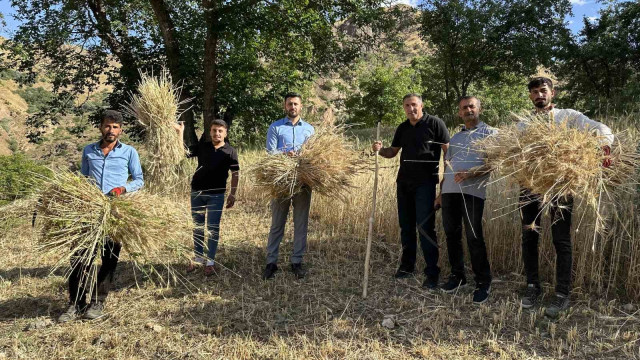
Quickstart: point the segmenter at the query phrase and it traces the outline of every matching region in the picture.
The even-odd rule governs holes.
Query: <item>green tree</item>
[[[571,9],[570,0],[544,0],[540,1],[518,0],[454,0],[448,1],[426,0],[421,4],[422,12],[421,34],[434,49],[433,63],[428,66],[431,83],[441,84],[447,113],[454,111],[457,98],[468,94],[472,84],[482,81],[489,85],[501,83],[506,75],[528,76],[534,73],[541,66],[550,66],[556,47],[569,35],[564,19]]]
[[[639,110],[637,102],[640,97],[640,19],[640,3],[636,1],[614,2],[601,10],[599,20],[584,19],[584,26],[577,38],[571,38],[563,49],[553,70],[564,84],[563,101],[582,109],[604,114],[607,110],[626,111]]]
[[[350,122],[373,126],[379,121],[391,125],[398,124],[406,119],[402,106],[402,97],[408,93],[421,92],[420,79],[415,71],[409,67],[396,68],[392,65],[380,65],[366,70],[357,80],[357,90],[347,98],[345,104],[350,116]]]
[[[306,0],[302,1],[234,0],[122,0],[12,0],[20,26],[15,35],[4,47],[10,51],[13,64],[26,74],[25,81],[35,82],[36,65],[42,66],[51,77],[57,95],[47,111],[31,118],[35,138],[40,134],[38,130],[65,110],[77,95],[94,89],[105,72],[114,89],[108,100],[112,107],[120,107],[135,87],[140,71],[158,70],[161,65],[168,68],[174,81],[183,86],[182,99],[194,98],[191,110],[182,114],[188,128],[185,134],[187,143],[195,142],[195,113],[201,113],[205,125],[218,116],[228,121],[237,118],[252,124],[268,122],[281,113],[281,95],[288,90],[301,88],[316,76],[332,71],[356,58],[363,47],[375,43],[377,31],[392,28],[395,11],[387,11],[380,5],[384,0]],[[349,35],[339,30],[336,24],[347,19],[358,29],[365,27],[371,31],[358,31]]]

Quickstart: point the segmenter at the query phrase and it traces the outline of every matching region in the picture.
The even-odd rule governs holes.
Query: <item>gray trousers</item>
[[[311,189],[307,188],[303,188],[303,190],[290,199],[272,199],[271,204],[272,222],[268,238],[266,263],[277,263],[280,243],[284,235],[286,221],[291,203],[293,203],[294,239],[293,252],[291,258],[291,263],[296,264],[301,263],[303,255],[306,249],[309,213],[311,201]]]

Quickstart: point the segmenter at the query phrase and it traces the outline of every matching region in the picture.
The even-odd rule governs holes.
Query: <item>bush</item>
[[[49,176],[50,170],[22,154],[15,154],[10,156],[0,156],[0,206],[4,205],[17,199],[25,197],[33,192],[35,187],[41,180],[45,176]]]
[[[28,105],[28,113],[33,114],[39,112],[47,107],[50,101],[53,99],[54,95],[50,92],[41,87],[28,87],[23,89],[15,91],[15,93],[22,97],[26,101]]]

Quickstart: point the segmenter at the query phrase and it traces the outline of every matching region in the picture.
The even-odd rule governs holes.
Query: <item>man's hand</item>
[[[612,161],[610,157],[611,153],[611,151],[610,146],[606,145],[602,147],[603,152],[605,156],[605,157],[603,160],[602,166],[605,168],[609,168],[611,165]]]
[[[286,155],[290,157],[295,157],[297,155],[295,151],[289,151],[285,153],[287,154]]]
[[[179,122],[173,124],[174,129],[175,129],[178,134],[178,135],[182,135],[184,133],[185,125],[183,121],[179,121]]]
[[[234,206],[236,199],[235,195],[233,194],[232,194],[227,197],[226,206],[227,209],[231,208]]]
[[[117,197],[118,197],[123,194],[127,192],[126,191],[125,187],[117,187],[108,192],[108,196]]]
[[[434,211],[438,211],[441,207],[441,194],[437,196],[434,202]]]
[[[471,174],[467,171],[463,172],[456,172],[454,176],[454,179],[455,183],[461,183],[467,179],[471,177]]]
[[[380,141],[375,141],[372,145],[372,150],[373,152],[377,152],[381,150],[382,146],[382,142]]]

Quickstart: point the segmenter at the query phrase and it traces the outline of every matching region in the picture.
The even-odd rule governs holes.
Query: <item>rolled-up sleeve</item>
[[[139,156],[136,150],[132,148],[131,153],[129,159],[128,169],[130,174],[131,174],[132,180],[125,185],[126,192],[133,192],[139,190],[144,185],[143,174],[140,162]]]
[[[586,115],[579,113],[580,115],[576,118],[576,122],[580,128],[587,129],[595,132],[601,137],[601,141],[602,145],[612,145],[614,140],[614,136],[611,129],[607,126],[599,122],[589,119]]]

